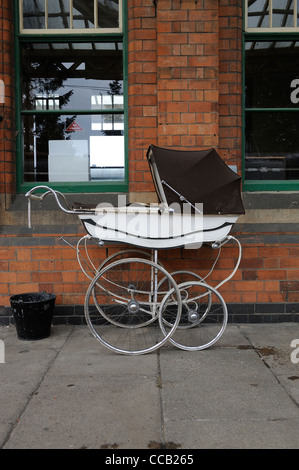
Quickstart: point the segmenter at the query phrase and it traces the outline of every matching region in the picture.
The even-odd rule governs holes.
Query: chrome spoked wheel
[[[181,301],[180,292],[176,283],[167,271],[161,266],[147,259],[129,258],[116,261],[106,266],[95,276],[88,289],[85,300],[85,315],[87,323],[93,335],[105,346],[115,352],[125,354],[144,354],[155,350],[169,340],[179,323],[181,311]],[[161,330],[161,319],[168,315],[170,308],[172,323],[166,332]],[[167,285],[172,289],[172,300],[166,305],[163,299],[169,295],[169,290],[164,290],[160,280],[167,277]],[[159,309],[163,303],[163,310]]]
[[[228,314],[226,305],[222,297],[216,289],[202,282],[196,281],[190,281],[177,285],[181,293],[182,309],[180,320],[176,329],[170,340],[172,344],[181,349],[192,351],[200,350],[208,348],[220,339],[226,327]],[[161,324],[162,331],[167,334],[168,330],[172,328],[173,320],[165,314],[164,320]],[[164,297],[161,309],[166,308],[170,311],[170,305],[173,304],[172,291],[169,291],[168,295]]]

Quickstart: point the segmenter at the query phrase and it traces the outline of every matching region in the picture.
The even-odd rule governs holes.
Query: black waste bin
[[[15,295],[10,298],[11,307],[12,307],[18,338],[24,340],[36,340],[49,337],[50,334],[56,295],[45,292],[34,292],[32,293],[27,293]]]

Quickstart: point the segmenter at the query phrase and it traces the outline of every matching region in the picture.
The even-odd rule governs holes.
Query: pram
[[[63,194],[48,187],[39,185],[27,192],[29,224],[30,225],[31,199],[43,200],[45,196],[52,194],[61,210],[67,213],[76,214],[82,222],[87,234],[78,241],[76,248],[78,261],[82,270],[91,281],[85,296],[84,311],[87,324],[94,337],[110,350],[123,354],[134,355],[152,352],[167,343],[184,350],[195,351],[210,347],[221,337],[227,324],[228,316],[227,306],[218,291],[219,287],[233,277],[238,268],[241,258],[241,246],[238,240],[229,233],[240,215],[244,213],[240,190],[240,177],[225,164],[214,149],[199,151],[170,150],[151,145],[146,153],[158,199],[156,204],[134,204],[115,207],[108,204],[100,204],[96,207],[75,203],[71,207]],[[207,243],[219,251],[210,271],[205,278],[194,272],[182,268],[169,272],[158,259],[158,251],[162,249],[181,248],[190,249],[198,248]],[[234,268],[228,277],[213,287],[206,282],[207,277],[211,274],[219,258],[222,245],[232,241],[238,245],[238,258]],[[98,267],[89,255],[87,244],[91,241],[101,246],[105,243],[114,245],[124,243],[135,247],[119,251],[108,257]],[[85,250],[85,256],[80,255],[82,246]],[[37,194],[43,189],[43,194]],[[87,262],[89,271],[85,266]]]

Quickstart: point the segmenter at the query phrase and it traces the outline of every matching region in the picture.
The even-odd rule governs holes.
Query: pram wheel
[[[161,266],[147,259],[131,258],[127,259],[121,259],[105,266],[93,279],[88,289],[85,300],[85,315],[87,323],[93,335],[104,345],[115,352],[130,355],[152,352],[164,344],[174,332],[180,320],[181,308],[181,296],[177,285],[169,273]],[[172,322],[166,332],[161,330],[164,319],[164,315],[168,316],[170,309]],[[171,289],[171,300],[166,304],[163,300],[168,294],[169,289]],[[163,302],[163,311],[159,308]],[[166,278],[167,282],[160,282]]]
[[[227,307],[222,297],[217,290],[207,284],[197,281],[189,281],[178,285],[181,294],[182,306],[182,311],[179,323],[174,333],[170,339],[170,342],[180,349],[191,351],[201,350],[209,347],[219,340],[224,331],[227,324]],[[161,328],[165,334],[172,328],[173,322],[171,318],[164,314]],[[172,295],[172,291],[163,300],[161,307],[162,309],[167,308],[167,304],[173,302]]]

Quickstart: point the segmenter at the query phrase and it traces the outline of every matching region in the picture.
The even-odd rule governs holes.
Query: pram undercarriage
[[[235,213],[205,214],[191,201],[174,190],[179,199],[193,208],[192,213],[184,214],[174,211],[162,190],[161,184],[152,153],[151,170],[156,173],[154,180],[163,196],[158,205],[148,207],[143,205],[114,208],[101,205],[96,208],[88,207],[79,204],[69,207],[63,194],[46,186],[37,186],[27,192],[29,219],[30,226],[31,199],[43,200],[49,194],[53,195],[60,209],[67,213],[77,214],[88,233],[77,242],[76,250],[79,265],[90,281],[85,297],[84,311],[87,324],[93,336],[109,349],[118,353],[133,355],[148,353],[156,350],[167,342],[181,349],[192,351],[204,349],[214,344],[224,332],[228,318],[227,306],[218,289],[226,282],[233,277],[238,268],[241,258],[241,246],[238,240],[228,234],[239,215]],[[204,278],[192,271],[181,269],[169,272],[161,263],[158,257],[159,249],[182,247],[189,248],[199,247],[204,243],[210,244],[218,253],[209,273]],[[219,258],[222,246],[228,242],[236,242],[239,252],[235,267],[228,276],[214,287],[207,283],[207,278],[212,272]],[[104,243],[124,243],[138,247],[122,250],[113,254],[99,265],[89,256],[89,245],[92,241],[100,246]]]

